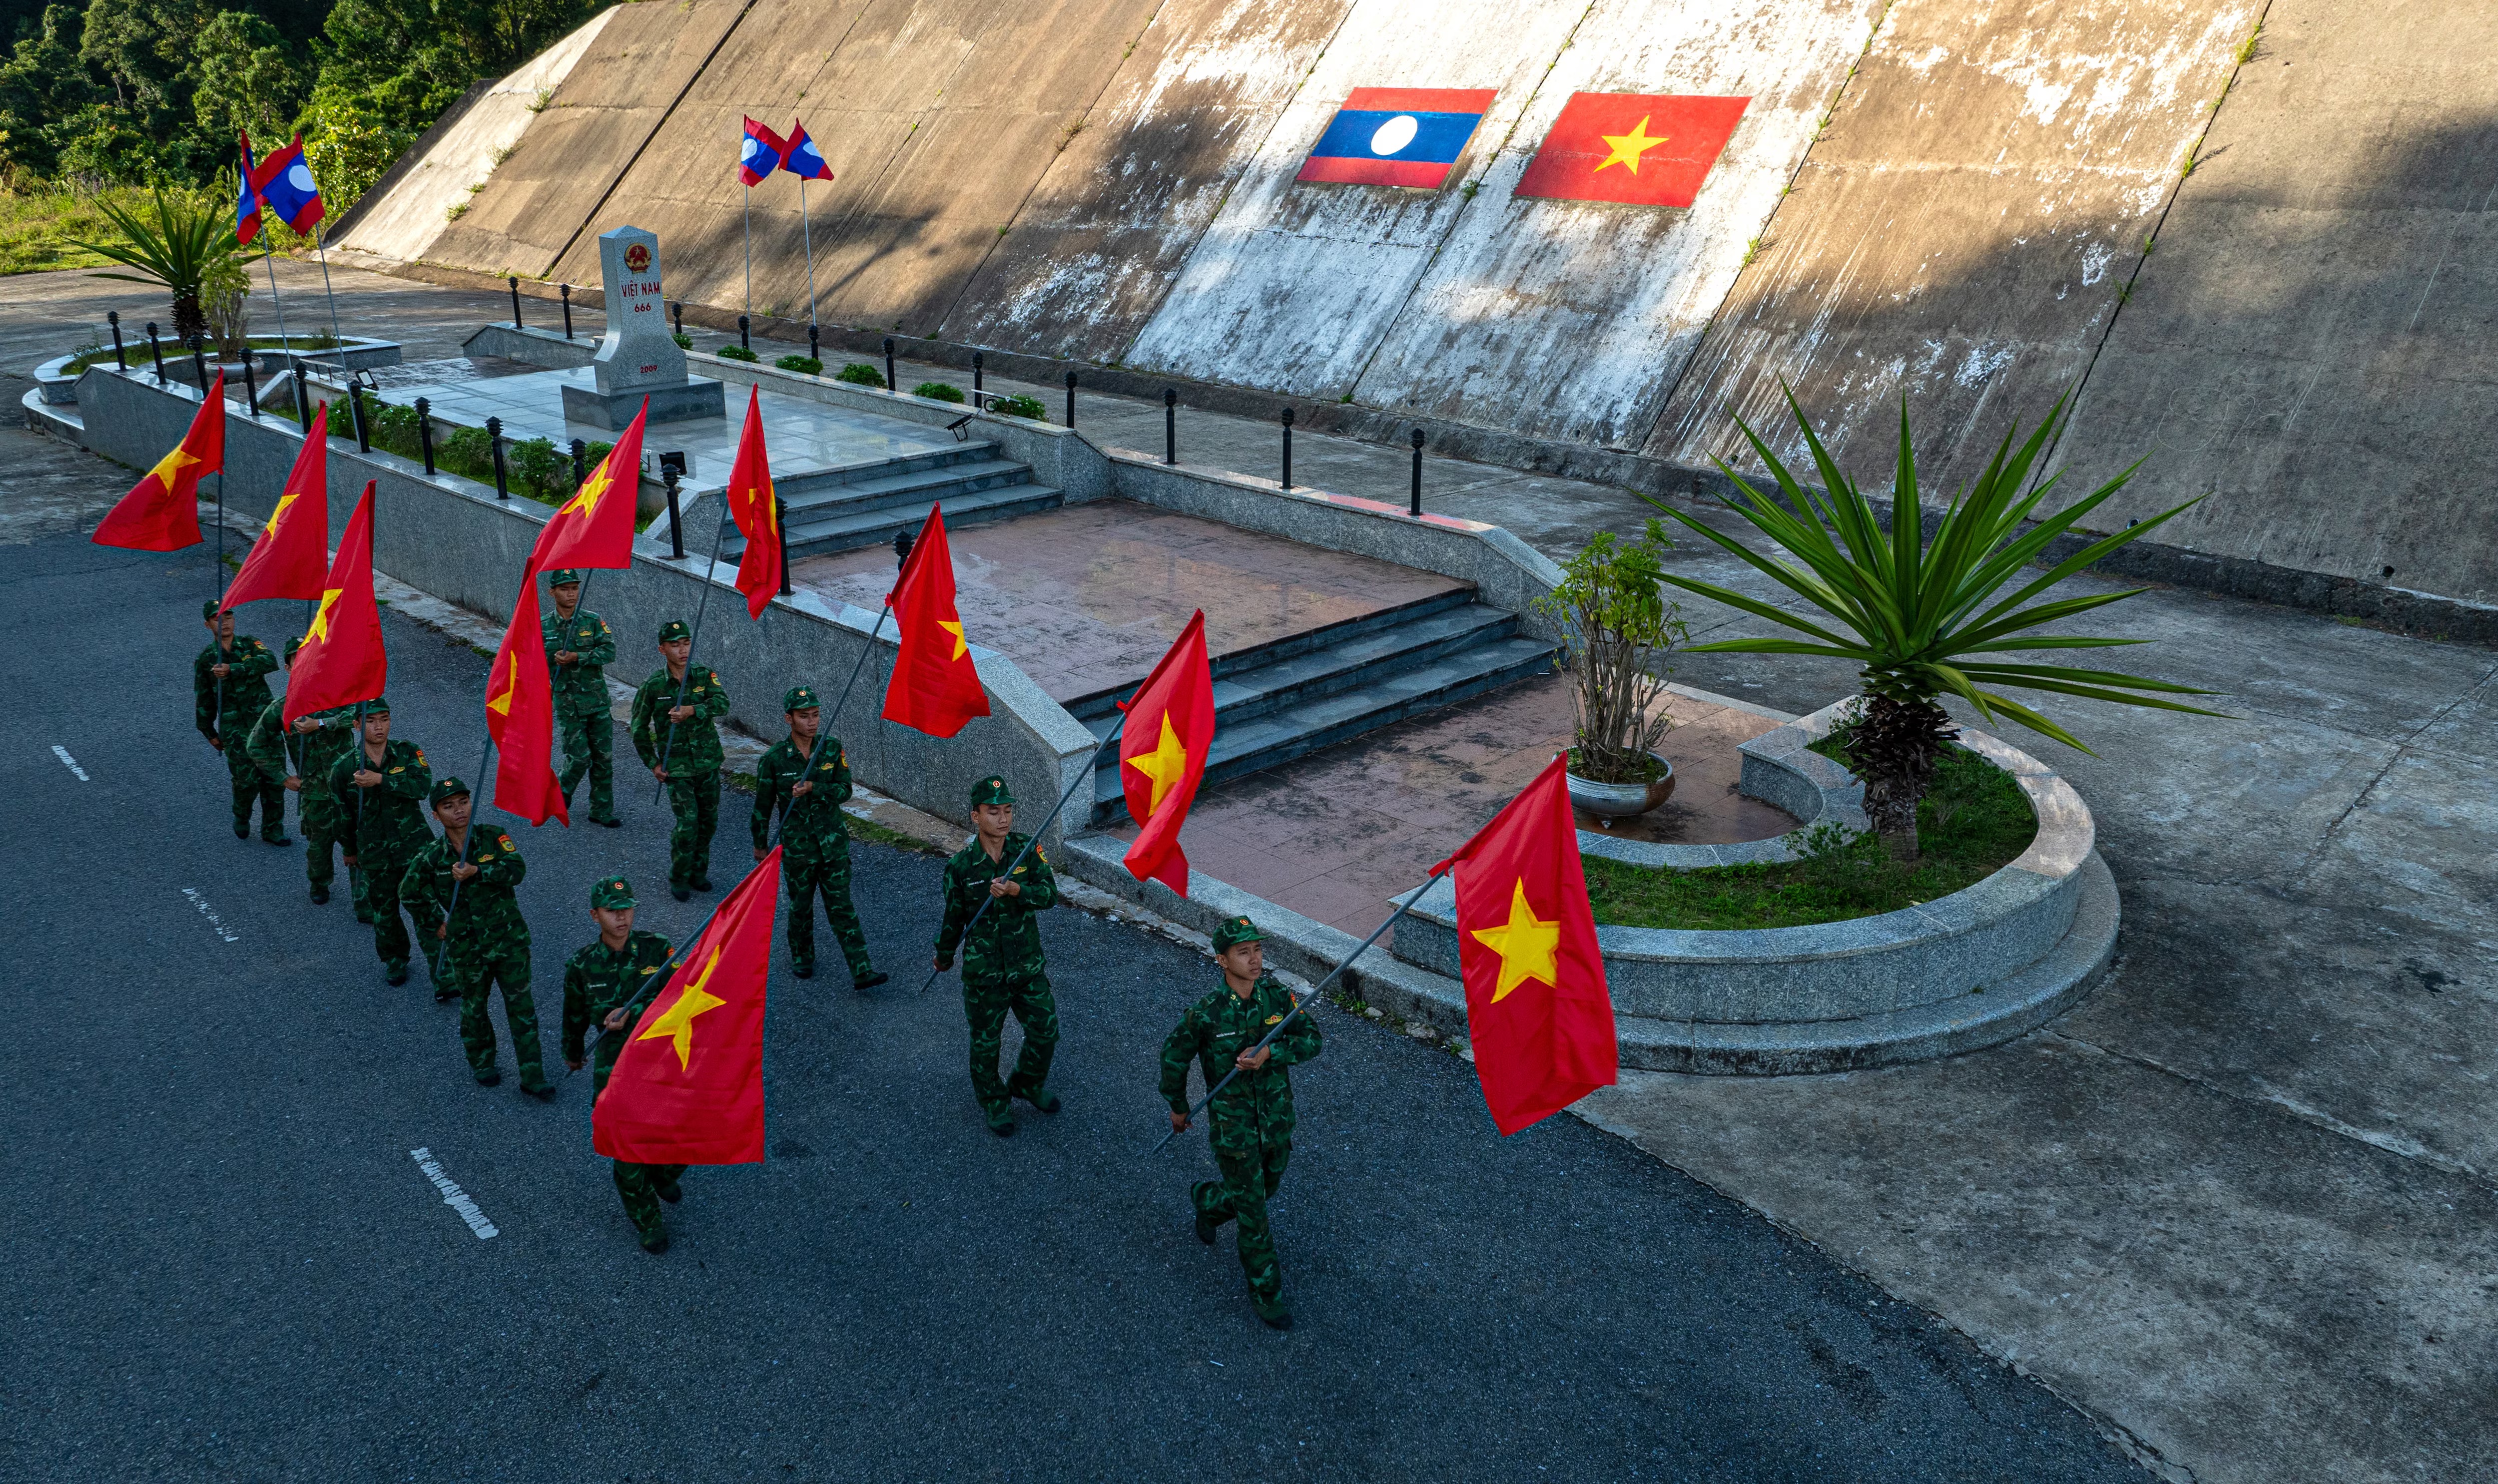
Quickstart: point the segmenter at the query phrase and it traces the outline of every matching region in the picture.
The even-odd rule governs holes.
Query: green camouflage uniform
[[[594,1098],[603,1089],[635,1018],[657,993],[664,976],[657,973],[672,952],[669,940],[655,933],[634,930],[622,952],[612,952],[598,939],[572,954],[565,963],[562,1045],[566,1063],[582,1060],[584,1034],[595,1024],[600,1033],[592,1054]],[[613,1160],[612,1177],[626,1214],[645,1244],[664,1236],[660,1201],[674,1195],[685,1165],[645,1165]],[[626,1007],[625,1029],[607,1031],[602,1024],[610,1011]]]
[[[710,848],[718,823],[723,755],[716,721],[729,710],[729,700],[716,673],[704,666],[689,663],[682,703],[678,700],[679,686],[663,667],[638,688],[632,705],[630,734],[638,755],[647,767],[667,769],[666,789],[675,820],[670,838],[670,888],[708,891]],[[680,703],[693,708],[694,715],[683,724],[667,721],[666,712]]]
[[[849,838],[840,805],[852,795],[851,776],[839,740],[819,735],[812,756],[802,758],[793,740],[785,740],[767,750],[757,766],[751,832],[755,850],[768,850],[775,814],[785,804],[789,812],[780,828],[784,875],[791,906],[786,934],[794,964],[802,974],[811,973],[815,963],[814,900],[820,892],[825,916],[836,934],[853,982],[875,973],[850,893]],[[806,798],[791,800],[789,790],[809,780],[814,784]]]
[[[616,821],[613,765],[612,710],[603,667],[616,659],[616,643],[608,624],[597,614],[578,607],[568,620],[549,610],[541,621],[553,686],[554,706],[565,761],[560,782],[568,803],[586,772],[590,784],[590,817],[593,823]],[[559,649],[574,651],[580,657],[570,666],[558,665],[553,657]],[[554,575],[558,581],[579,575],[561,570]]]
[[[1258,1071],[1240,1071],[1208,1107],[1210,1145],[1223,1178],[1194,1184],[1190,1196],[1203,1236],[1227,1220],[1237,1219],[1237,1254],[1259,1313],[1270,1316],[1284,1312],[1280,1269],[1267,1219],[1266,1203],[1278,1187],[1290,1157],[1295,1116],[1287,1067],[1315,1058],[1321,1050],[1321,1033],[1306,1013],[1294,1019],[1269,1046],[1269,1061]],[[1293,1009],[1294,997],[1272,975],[1262,977],[1245,999],[1224,983],[1194,1004],[1166,1041],[1161,1058],[1160,1092],[1175,1114],[1188,1113],[1188,1070],[1193,1058],[1199,1062],[1206,1087],[1212,1088],[1233,1069],[1235,1055],[1252,1047]]]
[[[300,778],[303,785],[298,801],[299,822],[306,840],[306,875],[316,900],[326,900],[334,877],[333,853],[353,854],[349,816],[342,813],[328,786],[332,767],[353,747],[356,707],[348,706],[308,713],[317,728],[307,733],[291,732],[282,720],[283,700],[274,700],[264,710],[252,728],[247,748],[256,767],[269,776]],[[371,921],[361,868],[350,867],[351,898],[360,921]]]
[[[446,835],[432,840],[418,852],[400,879],[400,898],[432,919],[450,913],[445,945],[449,979],[457,985],[462,1000],[461,1036],[472,1073],[481,1082],[498,1081],[496,1040],[489,1010],[491,993],[499,986],[525,1090],[537,1094],[551,1089],[543,1070],[541,1042],[531,993],[530,939],[514,893],[527,868],[508,834],[485,831],[472,819],[466,859],[479,872],[464,883],[458,883],[452,868],[461,857]],[[436,789],[437,800],[467,792],[466,788]]]
[[[231,654],[212,642],[195,660],[195,724],[204,737],[220,746],[229,770],[234,826],[238,837],[249,837],[254,800],[259,802],[262,817],[261,837],[272,843],[286,843],[282,775],[266,774],[251,758],[248,742],[252,728],[272,699],[267,678],[278,668],[277,656],[257,639],[236,634]],[[221,661],[230,666],[222,684],[209,669]]]
[[[992,862],[977,837],[947,862],[944,873],[945,916],[935,946],[938,959],[950,962],[959,943],[962,949],[964,1007],[970,1031],[970,1070],[976,1095],[991,1126],[1011,1126],[1009,1097],[1022,1097],[1040,1107],[1050,1097],[1043,1090],[1059,1033],[1053,995],[1047,979],[1036,915],[1053,905],[1057,896],[1053,869],[1038,848],[1028,853],[1010,877],[1022,887],[1021,896],[990,900],[989,882],[1006,871],[1029,837],[1010,833],[1005,839],[1001,859]],[[1023,1045],[1010,1079],[1000,1081],[999,1065],[1004,1021],[1010,1010],[1023,1030]],[[966,926],[984,901],[989,903],[966,937]]]
[[[370,789],[359,788],[352,775],[368,764],[363,744],[355,744],[332,766],[328,786],[355,835],[357,863],[366,878],[367,904],[372,912],[376,954],[393,972],[403,971],[409,957],[410,933],[401,917],[400,884],[408,866],[433,836],[422,813],[432,778],[423,751],[410,742],[392,739],[380,768],[384,781]],[[407,903],[416,920],[416,941],[439,983],[437,942],[432,931],[435,920],[422,903]]]

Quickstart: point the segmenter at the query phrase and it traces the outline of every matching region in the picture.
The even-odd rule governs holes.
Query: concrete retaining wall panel
[[[2062,453],[2072,490],[2085,492],[2147,453],[2143,472],[2091,521],[2107,530],[2203,493],[2204,504],[2160,529],[2158,541],[2487,604],[2498,603],[2498,525],[2487,514],[2492,460],[2484,426],[2498,395],[2498,9],[2445,0],[2273,0],[2258,52],[2240,75],[2094,370]]]
[[[1461,215],[1354,391],[1359,402],[1541,436],[1633,447],[1645,436],[1802,158],[1831,95],[1866,44],[1879,0],[1760,0],[1730,6],[1719,0],[1600,0],[1538,89],[1507,148],[1485,172],[1482,193]],[[1512,198],[1511,192],[1574,91],[1745,96],[1752,100],[1690,209]]]
[[[1779,389],[1785,380],[1853,476],[1888,487],[1904,395],[1915,429],[1925,491],[1936,504],[1980,468],[2012,419],[2034,419],[2081,375],[2234,60],[2260,9],[2259,0],[2082,0],[2045,8],[2023,0],[1899,0],[1769,231],[1761,257],[1741,277],[1645,447],[1650,455],[1704,468],[1716,456],[1743,469],[1756,465],[1732,421],[1744,417],[1785,456],[1804,457]]]
[[[1161,304],[1187,255],[1257,152],[1349,10],[1352,1],[1175,0],[1158,12],[1078,134],[1059,153],[941,328],[947,340],[1007,346],[1027,354],[1106,361],[1120,358]]]
[[[1470,203],[1461,185],[1481,177],[1513,130],[1585,11],[1576,6],[1479,0],[1359,0],[1193,251],[1168,298],[1126,359],[1138,366],[1330,399],[1349,394],[1406,301]],[[1497,95],[1441,190],[1428,191],[1377,186],[1296,183],[1295,176],[1348,92],[1361,86],[1497,88]]]
[[[527,146],[493,172],[465,213],[446,227],[427,252],[434,260],[493,271],[538,277],[552,272],[560,255],[731,26],[736,24],[749,0],[682,0],[677,4],[629,4],[617,7],[528,129]]]

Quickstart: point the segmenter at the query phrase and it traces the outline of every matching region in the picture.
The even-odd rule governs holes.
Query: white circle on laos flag
[[[752,161],[760,151],[761,147],[759,142],[752,136],[744,136],[741,153],[741,160]]]
[[[1380,126],[1370,140],[1369,146],[1374,155],[1387,156],[1395,154],[1412,142],[1419,131],[1419,120],[1408,114],[1399,114]]]
[[[288,174],[288,181],[297,191],[306,196],[317,194],[316,184],[305,163],[300,158],[291,165]]]

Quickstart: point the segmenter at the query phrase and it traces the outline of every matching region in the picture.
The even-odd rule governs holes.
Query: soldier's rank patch
[[[641,967],[640,972],[646,976],[657,972],[658,965]]]
[[[1268,1016],[1264,1024],[1272,1025],[1280,1023],[1283,1017],[1280,1014]]]
[[[500,845],[507,851],[516,850],[516,847],[506,833],[497,837]]]

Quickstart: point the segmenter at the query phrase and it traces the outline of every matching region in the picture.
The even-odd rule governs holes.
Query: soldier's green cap
[[[692,636],[689,626],[682,619],[672,619],[661,625],[658,634],[658,642],[665,643],[689,639]]]
[[[592,907],[614,910],[636,907],[637,903],[625,879],[616,876],[599,881],[592,887],[591,901]]]
[[[386,697],[378,695],[363,703],[362,715],[368,716],[378,714],[388,714],[392,709]]]
[[[432,807],[438,809],[448,801],[454,798],[469,796],[471,791],[465,783],[456,777],[444,777],[434,784],[429,796],[429,803]]]
[[[975,807],[985,805],[1012,805],[1017,801],[1002,776],[992,775],[977,782],[970,790],[970,804]]]
[[[289,638],[284,648],[284,658],[290,664],[305,642],[304,636],[294,636]]]
[[[820,710],[820,702],[810,686],[800,685],[788,688],[784,695],[784,711],[795,711],[805,710]]]
[[[215,619],[221,607],[221,600],[215,599],[204,601],[203,608],[203,615],[204,620],[211,620]]]
[[[549,580],[550,586],[580,584],[583,580],[582,573],[575,569],[558,569],[550,573]]]
[[[1212,935],[1213,950],[1218,954],[1244,943],[1263,941],[1264,935],[1247,916],[1238,916],[1228,920],[1218,926]]]

